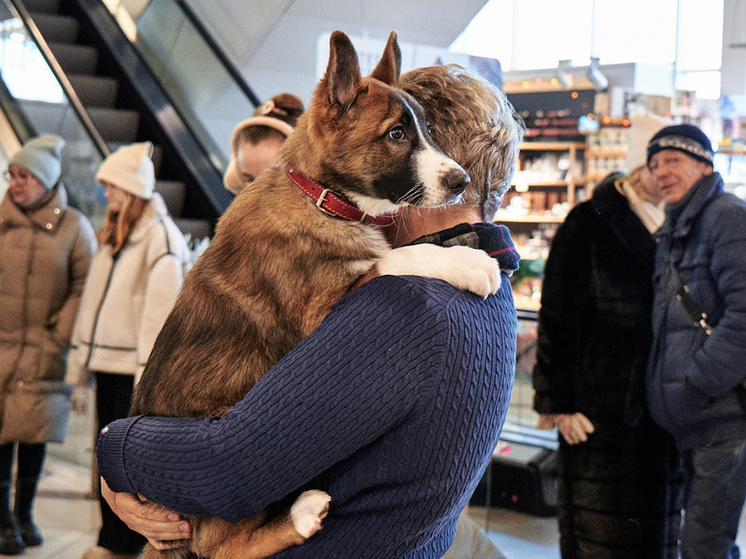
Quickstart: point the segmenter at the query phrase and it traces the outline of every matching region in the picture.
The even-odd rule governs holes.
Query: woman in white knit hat
[[[82,213],[68,206],[66,190],[61,181],[61,152],[65,140],[55,135],[43,135],[29,141],[10,160],[5,176],[9,184],[0,206],[0,410],[0,555],[21,554],[26,546],[40,545],[42,538],[32,519],[32,506],[45,454],[46,442],[63,442],[69,410],[69,395],[64,384],[64,354],[68,347],[89,264],[96,247],[93,228]],[[10,509],[11,472],[15,445],[17,449],[14,511]]]
[[[534,408],[540,415],[539,427],[558,427],[561,435],[558,456],[558,516],[562,558],[589,559],[600,557],[663,559],[678,557],[677,542],[681,518],[682,488],[680,477],[675,475],[678,461],[673,439],[654,423],[648,411],[644,386],[647,361],[652,341],[651,324],[655,243],[651,234],[663,224],[664,215],[660,192],[655,189],[647,165],[647,142],[667,122],[650,114],[631,118],[627,147],[627,174],[613,172],[594,189],[591,199],[574,207],[556,233],[545,268],[538,331],[537,363],[533,373],[535,393]]]
[[[252,182],[266,167],[277,163],[281,145],[294,129],[298,119],[304,111],[303,102],[297,96],[287,93],[281,93],[269,100],[256,110],[251,117],[238,124],[233,132],[231,142],[232,156],[224,177],[224,185],[230,192],[237,194]]]
[[[97,421],[100,429],[113,420],[127,416],[133,388],[143,370],[157,335],[170,312],[190,264],[190,254],[184,237],[167,213],[164,201],[154,189],[155,181],[151,143],[145,142],[122,147],[105,159],[97,171],[96,178],[105,188],[108,207],[104,222],[98,233],[99,249],[92,262],[74,330],[67,379],[70,384],[81,388],[96,383]],[[99,533],[98,545],[85,553],[85,559],[120,559],[135,557],[144,544],[144,538],[128,529],[101,499],[102,526]],[[82,409],[84,400],[81,389],[76,389],[73,400],[74,408]]]

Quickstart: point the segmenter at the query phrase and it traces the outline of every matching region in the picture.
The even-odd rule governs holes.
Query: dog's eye
[[[389,136],[392,140],[399,141],[405,139],[405,134],[404,130],[402,126],[396,126],[389,131]]]

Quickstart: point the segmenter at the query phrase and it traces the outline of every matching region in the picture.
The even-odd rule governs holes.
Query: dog
[[[131,414],[189,417],[221,416],[239,401],[275,362],[315,329],[333,306],[373,269],[381,273],[397,270],[438,277],[485,296],[499,287],[501,275],[493,260],[483,252],[463,247],[444,248],[427,245],[391,250],[379,227],[391,222],[391,213],[403,205],[439,206],[459,196],[469,182],[466,172],[431,142],[420,104],[396,86],[400,71],[401,57],[395,33],[391,33],[381,59],[369,77],[361,77],[356,51],[345,34],[337,30],[330,38],[330,57],[326,72],[315,91],[308,111],[300,118],[296,130],[282,145],[279,165],[265,171],[237,196],[217,224],[214,239],[186,278],[178,298],[157,339],[133,397]],[[186,558],[189,550],[209,559],[265,557],[303,542],[320,528],[331,498],[324,492],[304,492],[289,511],[268,522],[265,514],[233,524],[213,518],[190,517],[194,536],[185,547],[160,553],[148,544],[143,558]],[[412,254],[425,250],[419,261]]]

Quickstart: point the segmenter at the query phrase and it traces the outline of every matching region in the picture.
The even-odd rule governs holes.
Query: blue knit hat
[[[691,124],[683,124],[665,127],[652,137],[648,144],[647,153],[647,163],[649,164],[653,155],[663,150],[670,149],[680,151],[700,161],[713,165],[713,150],[711,141],[701,129]]]

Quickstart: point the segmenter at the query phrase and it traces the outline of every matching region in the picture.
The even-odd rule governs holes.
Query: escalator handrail
[[[233,79],[238,86],[249,99],[256,109],[262,104],[259,98],[248,84],[243,76],[240,72],[225,54],[223,49],[216,43],[211,34],[205,27],[189,5],[183,0],[173,0],[181,9],[187,18]]]
[[[9,0],[31,35],[32,39],[39,49],[61,87],[70,104],[93,143],[102,159],[106,158],[111,152],[96,128],[62,68],[26,8],[20,0]]]

